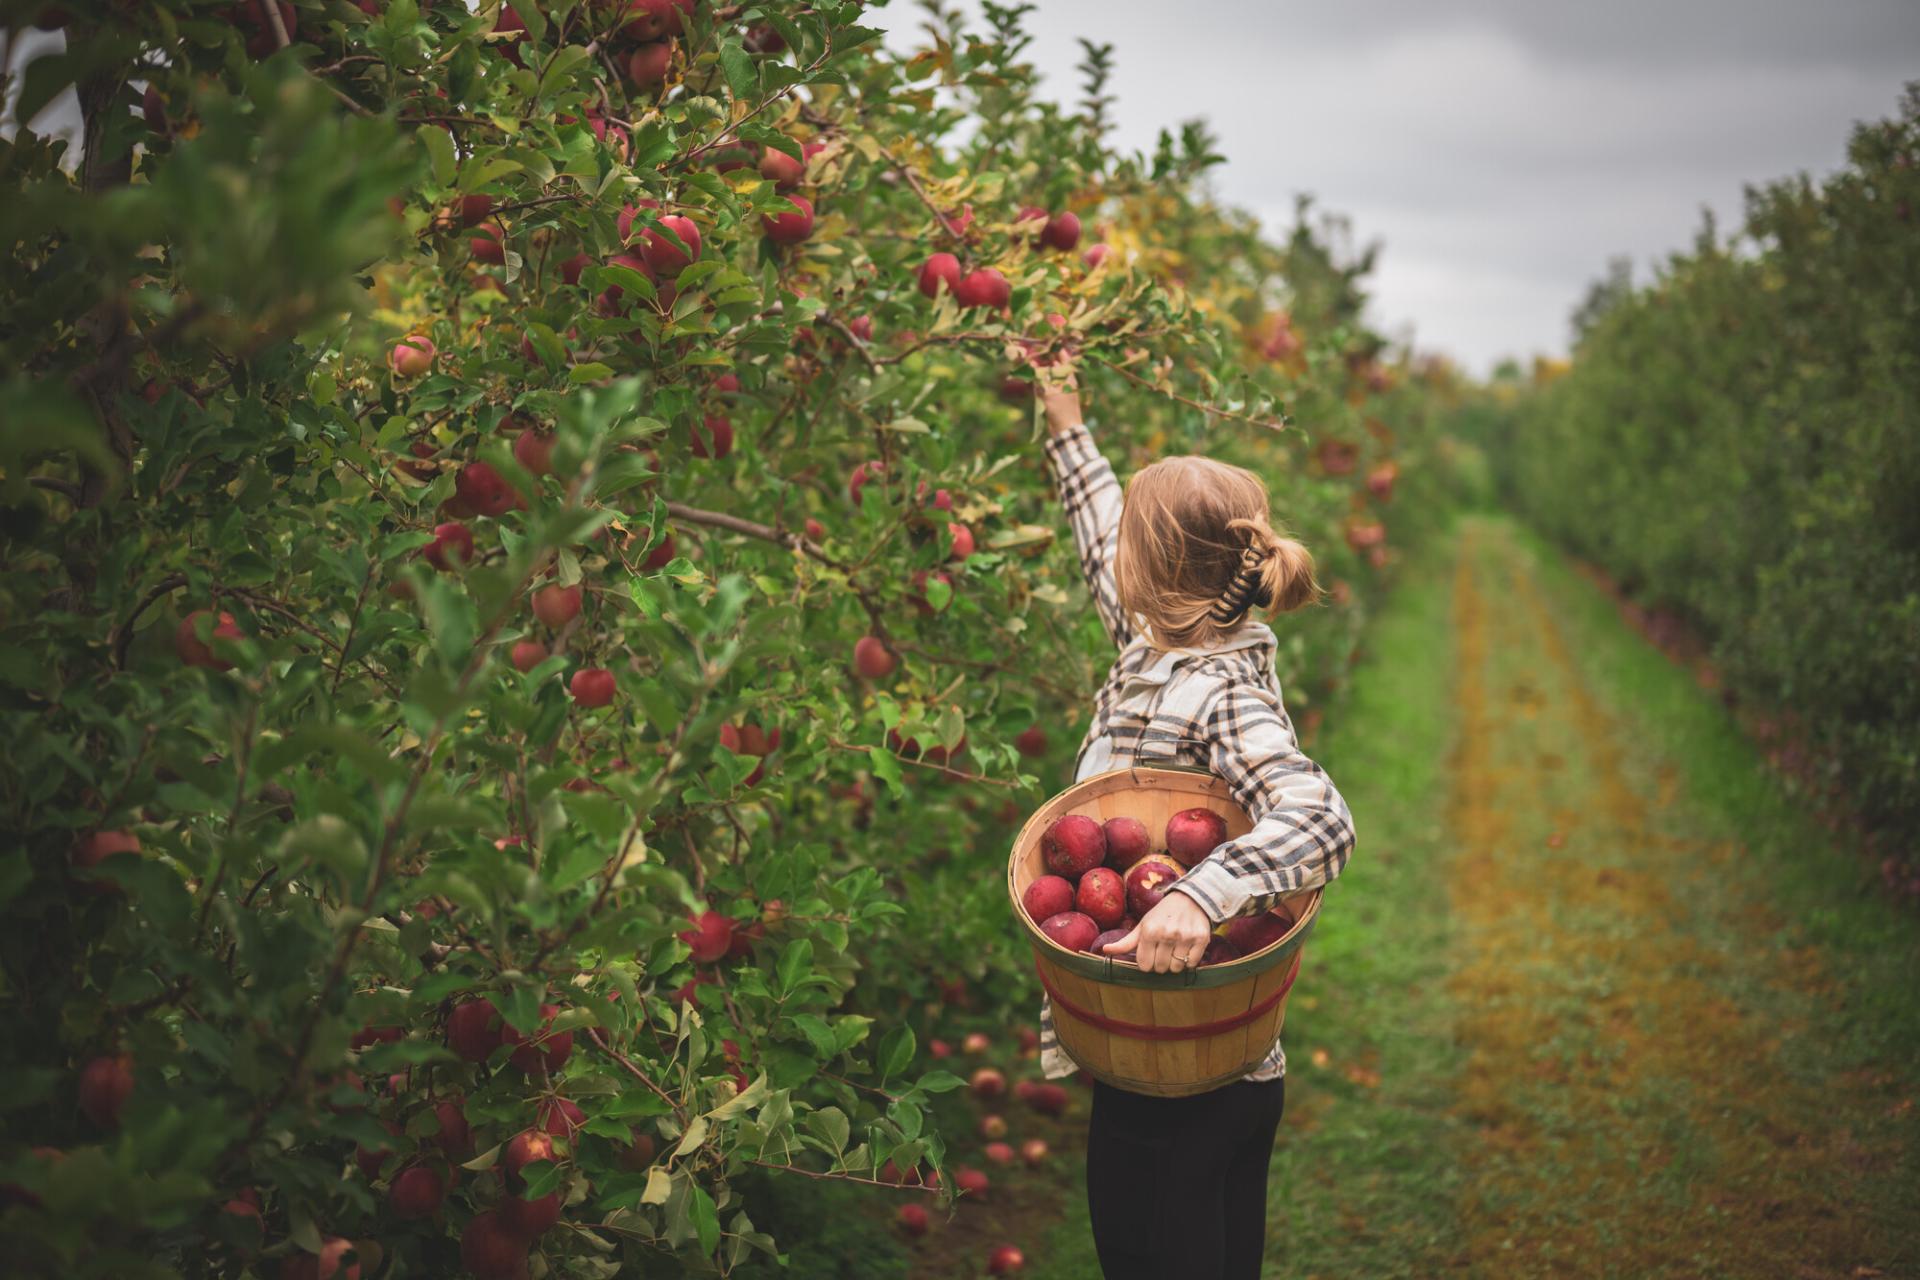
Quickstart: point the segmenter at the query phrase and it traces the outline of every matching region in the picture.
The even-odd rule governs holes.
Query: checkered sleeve
[[[1327,884],[1342,873],[1356,840],[1350,810],[1324,770],[1302,753],[1276,692],[1236,681],[1223,686],[1200,723],[1209,749],[1211,771],[1228,783],[1232,796],[1253,817],[1254,825],[1247,834],[1223,843],[1174,883],[1216,922],[1270,908],[1280,897]]]
[[[1122,501],[1121,485],[1084,425],[1051,435],[1043,446],[1076,542],[1082,571],[1096,609],[1115,645],[1123,647],[1133,639],[1135,630],[1120,606],[1113,569]]]

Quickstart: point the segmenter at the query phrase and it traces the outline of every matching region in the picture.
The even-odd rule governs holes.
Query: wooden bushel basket
[[[1008,888],[1015,917],[1029,936],[1061,1048],[1096,1079],[1133,1092],[1162,1096],[1190,1096],[1232,1083],[1260,1065],[1281,1033],[1288,994],[1299,971],[1304,943],[1317,921],[1321,895],[1318,888],[1290,897],[1282,904],[1295,920],[1291,930],[1267,948],[1233,961],[1167,974],[1146,973],[1127,961],[1066,950],[1043,934],[1021,905],[1026,887],[1046,872],[1041,851],[1041,835],[1056,818],[1075,813],[1101,821],[1126,815],[1142,821],[1159,849],[1168,818],[1180,810],[1203,807],[1223,815],[1229,839],[1245,834],[1253,825],[1220,779],[1206,772],[1179,767],[1136,766],[1100,774],[1068,788],[1034,812],[1017,835],[1008,864]]]

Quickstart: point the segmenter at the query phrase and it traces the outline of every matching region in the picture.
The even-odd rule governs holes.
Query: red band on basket
[[[1211,1022],[1182,1026],[1160,1027],[1132,1023],[1110,1018],[1082,1007],[1065,998],[1049,981],[1036,957],[1036,968],[1042,987],[1053,1004],[1078,1020],[1098,1029],[1129,1038],[1152,1041],[1174,1041],[1204,1038],[1243,1027],[1269,1011],[1286,997],[1298,973],[1302,953],[1297,951],[1286,979],[1270,996],[1244,1012]]]

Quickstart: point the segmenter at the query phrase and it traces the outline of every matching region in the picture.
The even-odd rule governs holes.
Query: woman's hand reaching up
[[[1082,410],[1073,360],[1069,354],[1061,352],[1049,364],[1032,364],[1037,382],[1037,393],[1040,397],[1050,433],[1057,434],[1082,425]]]

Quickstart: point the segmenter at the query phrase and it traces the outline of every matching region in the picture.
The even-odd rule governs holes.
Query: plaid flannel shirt
[[[1274,670],[1277,642],[1270,628],[1249,618],[1215,646],[1169,650],[1155,647],[1142,620],[1123,615],[1112,568],[1122,502],[1121,486],[1085,427],[1051,435],[1044,448],[1078,548],[1081,565],[1096,610],[1120,652],[1096,698],[1093,720],[1076,759],[1076,780],[1136,764],[1181,764],[1202,766],[1227,782],[1232,796],[1254,819],[1250,832],[1222,844],[1174,883],[1216,923],[1265,910],[1287,895],[1325,885],[1344,870],[1355,840],[1350,811],[1326,773],[1299,749]],[[1059,1046],[1045,999],[1041,1011],[1041,1066],[1047,1077],[1069,1076],[1077,1067]],[[1279,1042],[1246,1080],[1266,1080],[1285,1075],[1285,1055]]]

